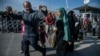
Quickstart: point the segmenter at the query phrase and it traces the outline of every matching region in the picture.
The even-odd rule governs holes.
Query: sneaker
[[[24,52],[22,50],[18,52],[20,53],[20,54]]]

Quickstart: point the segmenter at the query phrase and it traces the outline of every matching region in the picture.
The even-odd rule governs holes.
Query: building
[[[80,7],[74,8],[74,10],[79,10],[81,17],[81,18],[85,18],[83,17],[87,16],[91,22],[93,19],[93,18],[97,17],[95,18],[100,18],[100,8],[92,7],[94,6],[85,5]]]

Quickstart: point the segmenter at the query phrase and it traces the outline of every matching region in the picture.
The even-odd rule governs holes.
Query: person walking
[[[74,11],[69,11],[68,14],[69,24],[70,26],[69,27],[70,29],[71,39],[70,43],[71,41],[70,45],[67,46],[69,46],[68,49],[70,52],[74,51],[74,44],[75,38],[77,41],[78,33],[77,31],[76,33],[77,29],[76,28],[78,27],[75,27],[75,22],[77,21],[75,15]]]
[[[39,51],[42,52],[42,56],[46,56],[46,48],[43,48],[38,45],[39,37],[39,30],[38,32],[39,28],[38,30],[39,26],[39,22],[43,20],[45,18],[42,12],[33,10],[32,7],[31,3],[29,1],[25,1],[23,4],[25,11],[25,12],[19,14],[15,14],[11,12],[10,11],[10,15],[15,19],[23,20],[25,27],[24,28],[25,30],[23,34],[23,46],[24,52],[24,56],[30,56],[29,51],[29,44],[34,48]]]
[[[93,31],[93,35],[94,37],[96,33],[97,23],[97,18],[94,18],[92,24]]]
[[[52,32],[52,28],[54,24],[55,21],[53,17],[52,13],[48,13],[48,14],[45,19],[46,27],[46,32],[48,35],[49,36],[50,36]]]
[[[21,51],[20,49],[19,53],[23,53],[24,52],[23,43],[23,39],[24,27],[25,27],[24,24],[23,19],[21,22],[21,32],[20,32],[22,37],[21,46]]]
[[[69,20],[67,16],[66,11],[64,8],[61,8],[57,10],[56,13],[56,21],[55,26],[56,24],[56,29],[54,29],[54,32],[56,30],[56,55],[59,56],[66,56],[66,54],[68,47],[67,46],[71,43],[70,40],[71,42],[71,37],[69,24]]]

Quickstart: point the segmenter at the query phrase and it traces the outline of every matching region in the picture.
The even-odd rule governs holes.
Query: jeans
[[[23,39],[23,46],[24,52],[24,56],[30,56],[29,51],[29,45],[30,45],[35,49],[41,52],[44,52],[44,48],[40,47],[38,44],[38,37],[36,36],[25,36],[24,34]]]

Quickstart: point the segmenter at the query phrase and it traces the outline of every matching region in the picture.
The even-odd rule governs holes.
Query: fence
[[[21,26],[21,20],[17,20],[10,18],[11,19],[6,18],[2,18],[0,15],[0,28],[1,32],[20,32]]]

